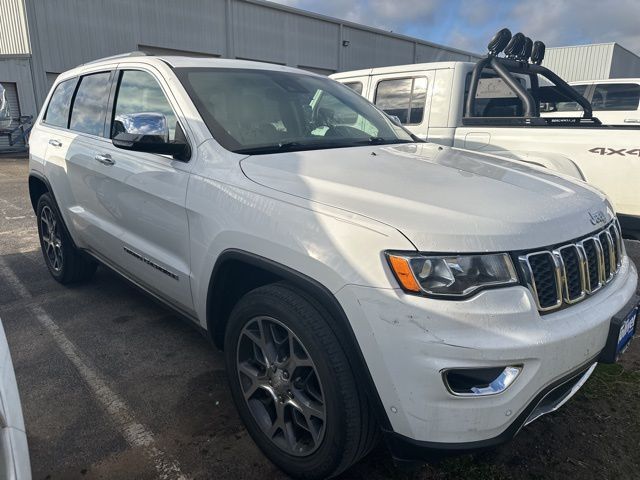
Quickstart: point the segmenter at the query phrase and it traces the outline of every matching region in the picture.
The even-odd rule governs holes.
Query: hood
[[[369,217],[398,229],[421,251],[438,252],[480,252],[531,249],[571,240],[589,233],[603,225],[593,225],[591,215],[601,211],[609,220],[613,213],[604,195],[588,185],[540,168],[490,155],[426,143],[390,146],[345,148],[251,156],[242,160],[241,167],[248,178],[261,185],[292,195]]]

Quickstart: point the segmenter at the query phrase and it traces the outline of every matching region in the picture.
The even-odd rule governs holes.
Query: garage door
[[[2,82],[0,79],[0,82],[5,89],[5,96],[10,106],[11,118],[17,118],[21,115],[20,110],[16,83],[8,82]],[[18,143],[14,143],[13,147],[9,147],[9,140],[7,136],[0,136],[0,152],[9,149],[19,149],[24,148],[24,143],[22,140]]]

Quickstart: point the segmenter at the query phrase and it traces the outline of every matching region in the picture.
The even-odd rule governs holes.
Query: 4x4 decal
[[[640,156],[640,148],[628,149],[623,148],[621,149],[617,149],[606,147],[595,147],[587,151],[601,155],[609,155],[632,156]]]

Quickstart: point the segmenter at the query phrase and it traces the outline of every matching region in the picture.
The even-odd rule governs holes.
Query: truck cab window
[[[640,85],[629,83],[621,83],[617,84],[597,84],[593,95],[592,104],[594,111],[614,111],[637,110],[640,98]]]
[[[377,83],[375,98],[375,104],[389,115],[397,117],[402,124],[418,124],[422,123],[426,98],[427,86],[427,80],[424,76],[423,77],[408,78],[384,80]]]
[[[500,78],[492,74],[483,74],[479,81],[476,94],[475,109],[476,115],[483,117],[518,117],[523,115],[523,107],[522,102],[515,92]],[[467,78],[467,86],[465,94],[465,99],[468,94],[470,82],[470,73]],[[520,77],[516,77],[523,86],[527,86],[524,78]]]
[[[350,88],[359,94],[362,94],[363,90],[363,86],[362,82],[346,82],[348,83],[344,83],[344,85]]]

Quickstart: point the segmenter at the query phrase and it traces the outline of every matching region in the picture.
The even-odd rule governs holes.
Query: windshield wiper
[[[409,143],[413,143],[413,140],[393,139],[388,139],[381,137],[372,136],[367,139],[359,140],[354,141],[353,143],[359,145],[366,144],[377,145],[394,144]]]
[[[319,142],[307,143],[296,141],[290,141],[277,144],[256,147],[252,147],[234,150],[235,153],[246,154],[263,154],[283,152],[290,151],[296,149],[317,148],[321,148],[328,142]]]
[[[388,139],[372,136],[372,137],[361,139],[345,139],[341,141],[327,141],[327,140],[308,142],[294,141],[284,142],[271,145],[245,148],[234,150],[234,153],[254,155],[277,153],[306,150],[341,148],[366,145],[378,145],[408,143],[413,143],[413,140],[392,139]],[[341,140],[337,137],[336,140]]]

